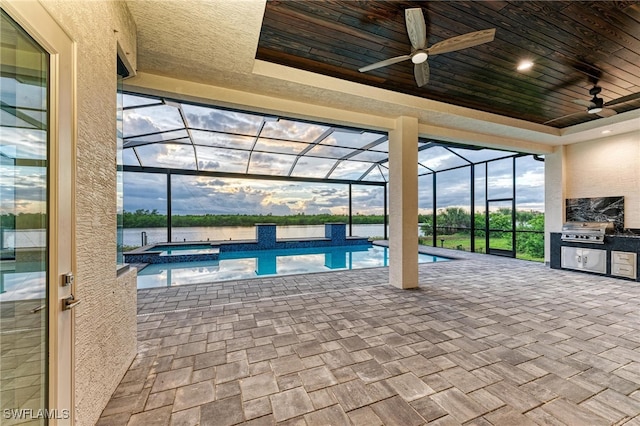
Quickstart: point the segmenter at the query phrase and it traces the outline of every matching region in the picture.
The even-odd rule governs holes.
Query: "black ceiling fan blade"
[[[584,106],[584,107],[588,108],[592,108],[596,106],[592,101],[589,101],[581,99],[574,99],[572,102],[578,105]]]
[[[549,120],[543,123],[544,125],[557,121],[571,117],[577,115],[585,113],[586,112],[579,111],[577,112],[576,112],[559,117]]]
[[[557,84],[547,89],[545,89],[545,93],[554,93],[559,91],[559,90],[567,88],[575,85],[584,81],[584,77],[580,76],[575,76],[575,77]]]
[[[603,70],[594,63],[589,61],[583,57],[570,57],[559,51],[555,51],[550,56],[556,62],[566,66],[579,73],[579,80],[584,80],[584,76],[591,85],[597,85],[602,78],[603,74]]]
[[[608,107],[610,106],[619,104],[631,101],[638,99],[640,99],[640,92],[628,95],[612,100],[604,104],[604,105]]]

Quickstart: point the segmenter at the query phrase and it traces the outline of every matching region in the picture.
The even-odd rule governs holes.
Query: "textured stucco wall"
[[[565,146],[560,146],[555,148],[554,153],[545,155],[545,263],[549,264],[550,260],[550,233],[560,231],[564,222],[565,175]]]
[[[615,196],[625,196],[625,227],[632,228],[640,228],[640,135],[636,132],[566,146],[566,198],[581,198]]]
[[[135,68],[135,25],[124,2],[97,0],[93,1],[43,0],[42,4],[77,44],[77,136],[75,190],[76,236],[76,295],[83,301],[75,310],[75,425],[93,425],[130,364],[136,352],[136,287],[134,270],[116,277],[116,92],[117,88],[116,59],[118,42]]]

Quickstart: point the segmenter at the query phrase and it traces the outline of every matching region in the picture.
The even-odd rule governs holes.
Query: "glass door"
[[[28,420],[30,424],[45,424],[45,418],[38,418],[37,413],[47,407],[48,325],[48,203],[48,105],[49,55],[1,9],[0,29],[2,44],[0,51],[0,312],[0,411],[2,419],[10,424]]]

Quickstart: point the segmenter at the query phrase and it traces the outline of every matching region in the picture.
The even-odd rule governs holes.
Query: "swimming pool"
[[[271,250],[220,253],[220,260],[179,263],[151,264],[138,272],[138,288],[163,287],[270,276],[296,274],[388,266],[389,258],[389,251],[387,247],[365,245],[367,246],[351,246],[316,248]],[[419,263],[426,263],[446,261],[451,259],[431,255],[419,254]]]

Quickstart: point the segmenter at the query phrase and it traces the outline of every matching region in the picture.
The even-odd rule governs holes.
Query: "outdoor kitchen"
[[[550,266],[555,269],[570,269],[578,271],[599,274],[638,281],[640,242],[640,229],[624,228],[624,197],[599,197],[591,198],[566,199],[565,221],[560,233],[551,233],[551,243]]]

